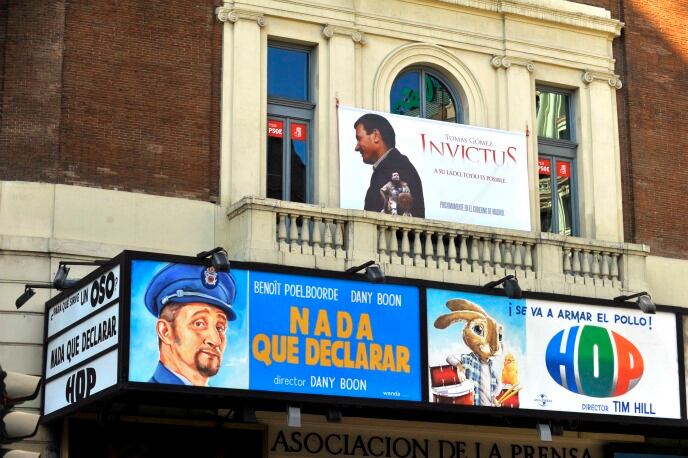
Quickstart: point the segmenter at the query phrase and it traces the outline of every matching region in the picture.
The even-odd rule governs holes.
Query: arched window
[[[426,68],[411,68],[400,73],[395,80],[390,91],[390,112],[397,114],[456,123],[463,123],[463,112],[460,99],[443,77],[436,72]]]

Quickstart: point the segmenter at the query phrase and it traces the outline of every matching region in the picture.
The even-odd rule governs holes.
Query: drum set
[[[432,402],[443,404],[464,405],[475,405],[475,386],[474,382],[467,380],[460,382],[455,367],[451,365],[431,366],[430,369]],[[522,388],[519,384],[514,385],[503,385],[502,389],[496,399],[501,407],[514,408],[519,408],[520,404],[518,395]]]

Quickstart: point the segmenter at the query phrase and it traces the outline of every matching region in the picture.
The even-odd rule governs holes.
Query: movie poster
[[[516,300],[498,296],[433,289],[427,289],[427,305],[429,402],[458,405],[519,407],[526,354],[526,335],[525,318],[522,312],[526,307],[524,299]],[[480,392],[480,380],[488,387]]]
[[[420,401],[422,397],[420,384],[421,372],[419,291],[413,287],[233,269],[230,273],[216,272],[210,267],[135,260],[132,264],[131,325],[129,381],[338,396]]]
[[[248,328],[249,320],[246,296],[247,271],[234,269],[228,274],[218,274],[205,267],[144,260],[134,260],[131,267],[129,381],[182,385],[189,385],[244,389],[249,389],[248,356]],[[164,306],[178,300],[191,305],[177,311],[177,316],[160,316]],[[169,370],[160,360],[169,360]],[[216,310],[226,313],[224,317],[217,315]],[[204,309],[199,309],[196,304],[207,305]],[[228,317],[230,307],[234,315]],[[185,313],[185,309],[191,310],[189,316]]]
[[[595,306],[529,299],[514,300],[498,296],[429,289],[427,295],[429,401],[434,403],[545,410],[582,413],[680,419],[678,359],[675,315],[667,313],[648,315],[636,310]]]
[[[531,230],[530,218],[526,132],[509,132],[339,106],[340,204],[342,208],[361,209],[398,216],[411,216],[508,229]]]
[[[250,272],[249,284],[251,353],[249,359],[251,389],[328,395],[421,401],[420,376],[420,319],[418,289],[413,287],[259,272]]]

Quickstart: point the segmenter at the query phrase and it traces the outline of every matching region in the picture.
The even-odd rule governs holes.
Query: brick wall
[[[580,1],[611,10],[613,16],[626,24],[622,36],[615,45],[615,57],[617,61],[617,71],[622,77],[624,88],[617,92],[620,124],[624,218],[625,240],[650,245],[653,254],[678,258],[688,258],[688,221],[683,214],[688,187],[688,171],[682,163],[688,149],[688,75],[688,32],[685,26],[688,21],[688,3],[650,0],[598,1]]]
[[[64,1],[11,0],[3,2],[4,57],[0,114],[0,179],[43,181],[53,181],[54,161],[59,151],[59,129],[61,86],[62,42],[64,19]]]
[[[7,38],[7,27],[8,5],[8,0],[0,0],[0,107],[2,107],[4,81],[5,57],[5,45]],[[2,112],[0,109],[0,116]]]
[[[0,168],[0,179],[39,181],[82,185],[212,201],[217,199],[219,174],[219,129],[221,26],[214,18],[214,0],[166,1],[111,0],[106,2],[78,2],[23,0],[10,0],[7,17],[7,42],[5,49],[12,66],[6,70],[2,109],[3,117],[0,146],[9,157]]]

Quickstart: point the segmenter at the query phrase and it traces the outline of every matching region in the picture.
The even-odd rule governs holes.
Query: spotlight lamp
[[[215,271],[220,272],[230,272],[230,262],[228,259],[228,253],[223,247],[217,247],[212,250],[201,252],[196,255],[197,258],[202,259],[210,257],[210,261]]]
[[[489,282],[484,285],[484,288],[490,289],[502,284],[504,290],[507,297],[511,299],[522,299],[522,291],[518,283],[518,281],[514,275],[508,275],[498,280]]]
[[[25,291],[16,299],[15,304],[16,308],[18,309],[21,307],[30,299],[35,295],[35,291],[29,285],[25,285]]]
[[[368,281],[372,283],[385,283],[385,278],[384,274],[379,266],[375,263],[376,262],[372,260],[358,266],[351,267],[345,270],[346,273],[353,274],[365,269],[365,275]]]
[[[550,442],[553,440],[553,436],[563,436],[563,426],[558,422],[554,421],[550,421],[547,423],[537,423],[536,428],[538,435],[539,439],[544,442]]]
[[[332,423],[337,423],[341,422],[343,417],[340,409],[336,407],[332,407],[327,410],[326,418],[327,422]]]
[[[548,424],[542,423],[537,423],[536,428],[538,435],[540,441],[547,442],[551,442],[552,440],[552,432]]]
[[[257,423],[256,416],[256,412],[253,406],[246,405],[242,406],[238,413],[238,418],[241,422],[246,423]]]
[[[74,286],[77,282],[77,280],[68,280],[67,278],[70,268],[64,263],[60,263],[58,269],[56,273],[53,281],[53,285],[56,289],[61,291],[64,290],[69,289]]]
[[[26,284],[24,292],[16,299],[15,304],[16,308],[19,309],[35,295],[34,289],[47,289],[54,288],[61,291],[72,288],[79,280],[68,280],[67,277],[70,270],[66,265],[94,265],[98,266],[103,265],[109,262],[109,260],[95,260],[91,261],[73,261],[75,262],[63,261],[59,262],[59,266],[52,283],[50,284]]]
[[[53,281],[53,287],[58,290],[63,291],[71,288],[81,280],[68,280],[67,277],[71,268],[66,266],[81,265],[79,266],[93,265],[98,266],[106,264],[110,260],[94,260],[92,261],[63,261],[59,262],[59,266]]]
[[[623,295],[615,297],[612,301],[619,303],[623,303],[632,299],[637,299],[636,304],[641,311],[646,314],[656,314],[656,306],[647,292],[644,291],[639,293],[628,295]]]
[[[36,293],[33,289],[49,289],[53,288],[53,284],[26,284],[24,292],[15,300],[15,305],[18,310],[20,308],[33,297]]]
[[[290,427],[301,428],[301,411],[300,407],[296,406],[287,406],[287,425]]]

